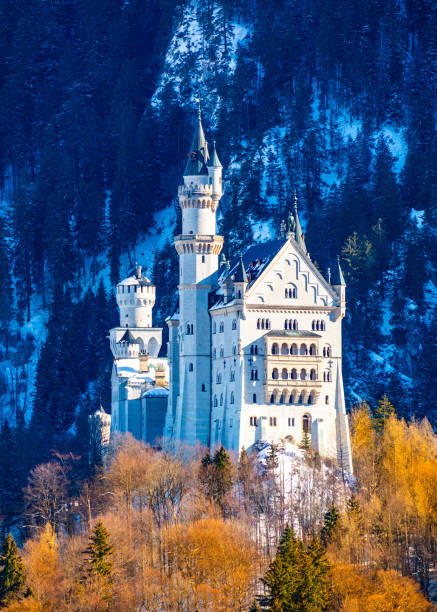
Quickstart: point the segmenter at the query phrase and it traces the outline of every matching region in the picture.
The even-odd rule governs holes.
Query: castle
[[[339,261],[334,266],[327,280],[320,274],[308,254],[300,223],[296,199],[286,227],[282,225],[280,238],[250,247],[245,253],[229,261],[222,255],[223,237],[216,234],[216,214],[222,195],[222,167],[214,144],[210,154],[204,132],[199,108],[198,121],[178,195],[182,216],[182,233],[174,237],[179,260],[179,310],[167,320],[169,331],[168,360],[157,360],[162,331],[151,326],[155,289],[137,267],[117,288],[117,299],[120,310],[120,327],[110,331],[111,346],[115,359],[113,375],[112,431],[129,431],[150,443],[156,431],[175,444],[200,445],[213,449],[221,445],[237,453],[263,439],[292,437],[298,443],[307,433],[313,446],[321,455],[335,459],[347,472],[352,472],[351,450],[342,379],[342,320],[345,314],[345,284]],[[157,384],[151,370],[159,361],[168,383]],[[152,405],[148,398],[158,400]]]

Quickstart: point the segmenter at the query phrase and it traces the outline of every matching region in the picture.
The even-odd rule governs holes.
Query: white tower
[[[200,108],[199,106],[198,120],[183,178],[183,183],[178,190],[179,201],[182,212],[182,233],[175,237],[175,246],[179,256],[179,342],[180,348],[179,371],[179,383],[181,391],[177,401],[173,435],[176,440],[192,445],[198,442],[203,445],[210,445],[211,363],[210,320],[208,300],[209,293],[217,284],[218,257],[223,246],[223,236],[216,236],[216,212],[222,193],[222,167],[214,147],[210,158],[202,126]]]
[[[110,330],[110,342],[111,350],[115,358],[137,358],[141,354],[146,354],[152,357],[157,357],[162,343],[162,328],[152,328],[152,310],[155,303],[156,288],[146,276],[142,274],[142,268],[136,264],[129,276],[118,284],[116,288],[116,296],[117,304],[120,310],[120,326]]]

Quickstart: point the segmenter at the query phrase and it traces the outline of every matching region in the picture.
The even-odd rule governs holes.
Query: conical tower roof
[[[331,279],[331,285],[341,285],[346,286],[340,263],[340,259],[338,255],[336,263],[333,267],[333,271]]]
[[[193,138],[189,155],[183,176],[192,176],[208,174],[206,164],[208,157],[207,143],[205,137],[202,124],[200,107],[199,105],[198,116],[198,123]]]
[[[305,243],[298,213],[297,199],[297,195],[295,190],[294,199],[294,205],[295,227],[295,239],[300,248],[306,253],[307,251]]]
[[[123,336],[118,342],[119,343],[136,344],[140,344],[140,343],[133,335],[128,329]]]
[[[216,149],[216,142],[214,139],[213,144],[213,149],[211,157],[208,161],[207,165],[213,167],[222,167],[222,165],[218,157]]]
[[[246,272],[244,265],[242,256],[240,256],[240,261],[237,268],[235,275],[234,282],[243,282],[247,283],[249,281],[248,280]]]

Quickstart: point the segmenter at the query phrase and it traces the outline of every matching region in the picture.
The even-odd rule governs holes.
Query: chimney
[[[158,365],[157,369],[155,371],[155,385],[158,386],[166,386],[165,373],[165,371],[163,367]]]
[[[148,363],[149,359],[149,355],[144,353],[140,353],[139,358],[139,371],[143,373],[148,372],[149,368],[149,364]]]

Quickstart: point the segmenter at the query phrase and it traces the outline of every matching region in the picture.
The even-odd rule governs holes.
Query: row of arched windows
[[[286,355],[308,355],[317,356],[317,348],[315,344],[311,344],[309,347],[304,343],[299,346],[294,342],[290,347],[287,343],[283,343],[280,349],[278,343],[273,343],[271,349],[272,355],[279,355],[277,354]]]
[[[224,322],[222,321],[219,322],[218,331],[219,333],[223,333],[224,331]],[[232,330],[236,330],[237,328],[237,322],[235,318],[234,320],[233,318],[231,328],[232,326]],[[213,324],[213,334],[217,333],[217,324],[215,321]]]
[[[300,393],[296,391],[289,393],[285,390],[281,393],[276,389],[270,396],[270,404],[290,404],[311,405],[315,404],[316,400],[316,393],[313,389],[311,392],[303,391]]]
[[[324,331],[326,330],[325,321],[315,320],[313,320],[312,323],[312,330],[315,331]]]
[[[279,377],[283,380],[291,379],[292,380],[310,380],[317,381],[317,372],[314,368],[308,371],[304,368],[301,369],[299,373],[295,367],[289,371],[285,368],[283,368],[280,375],[278,367],[272,370],[272,378],[275,380],[279,379]]]
[[[284,323],[284,329],[287,330],[298,330],[298,322],[299,321],[290,319],[288,320],[286,319]]]
[[[271,323],[269,319],[258,319],[257,322],[257,329],[271,329]]]

